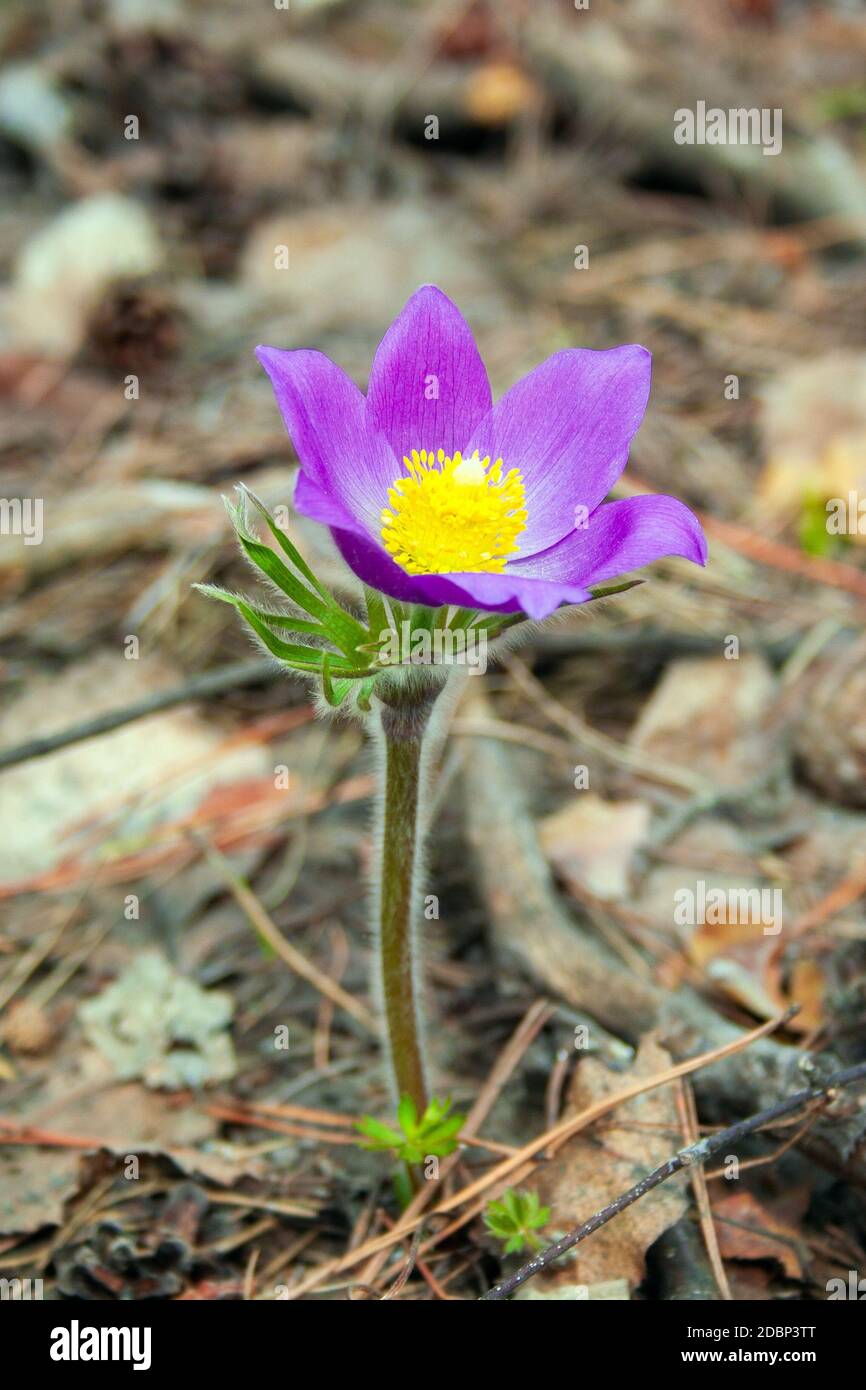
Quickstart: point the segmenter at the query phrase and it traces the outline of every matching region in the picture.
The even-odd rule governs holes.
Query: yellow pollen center
[[[522,476],[514,467],[503,475],[503,460],[480,459],[477,452],[465,460],[459,452],[450,458],[441,451],[414,450],[403,461],[407,474],[396,479],[388,494],[390,507],[383,509],[381,537],[387,552],[409,574],[431,574],[455,572],[502,572],[507,559],[517,551],[517,538],[525,528],[527,516]]]

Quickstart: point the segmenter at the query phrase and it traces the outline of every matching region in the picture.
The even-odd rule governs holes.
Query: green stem
[[[415,959],[415,920],[422,845],[419,820],[424,784],[423,741],[435,695],[431,691],[392,690],[382,704],[381,715],[385,755],[379,910],[379,944],[381,985],[391,1067],[398,1097],[409,1094],[414,1101],[420,1117],[427,1108],[425,1074],[419,1030],[417,963]]]

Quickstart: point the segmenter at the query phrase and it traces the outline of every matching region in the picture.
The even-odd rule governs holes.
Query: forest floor
[[[115,4],[5,5],[0,20],[0,493],[41,504],[0,537],[0,768],[0,889],[0,1277],[42,1278],[48,1297],[476,1299],[516,1263],[482,1221],[486,1203],[512,1186],[550,1206],[544,1243],[597,1212],[679,1148],[866,1057],[866,569],[857,498],[866,496],[866,24],[842,3],[600,4],[317,2]],[[699,512],[711,545],[707,569],[665,561],[628,594],[558,616],[467,688],[453,715],[434,806],[424,941],[427,1033],[435,1091],[468,1117],[461,1147],[427,1186],[413,1230],[400,1230],[387,1159],[359,1146],[356,1119],[392,1117],[377,1035],[367,906],[374,765],[363,729],[315,719],[308,691],[256,657],[230,611],[191,589],[198,580],[251,589],[219,499],[242,481],[273,505],[290,503],[294,458],[253,345],[321,348],[363,385],[375,345],[409,293],[428,280],[443,286],[473,326],[497,394],[554,350],[642,342],[654,353],[652,401],[618,492],[673,492]],[[866,1115],[862,1088],[823,1098],[718,1162],[662,1185],[521,1291],[533,1297],[826,1299],[830,1280],[866,1271]],[[784,112],[782,151],[675,144],[672,113],[697,101]],[[175,691],[171,706],[45,753],[28,744]],[[353,584],[317,528],[292,518],[296,543],[351,601]],[[731,913],[740,893],[761,908],[747,923]],[[848,509],[841,535],[826,524],[835,498]]]

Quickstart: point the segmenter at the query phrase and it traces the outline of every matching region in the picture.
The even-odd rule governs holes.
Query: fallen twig
[[[694,1165],[691,1174],[692,1186],[700,1221],[706,1251],[720,1297],[724,1301],[731,1301],[732,1295],[720,1251],[707,1186],[707,1175],[701,1165]],[[700,1136],[697,1111],[692,1088],[684,1078],[678,1084],[677,1106],[683,1123],[683,1136],[689,1144],[696,1143]]]
[[[15,747],[0,751],[0,770],[47,755],[73,744],[104,734],[153,714],[196,700],[211,698],[231,690],[275,679],[281,672],[271,659],[259,659],[234,663],[189,679],[179,685],[152,694],[138,701],[115,710],[111,710],[51,735],[36,738]]]
[[[832,1091],[866,1079],[866,1061],[852,1067],[838,1071],[821,1083],[800,1091],[768,1108],[713,1135],[705,1137],[681,1150],[615,1200],[522,1266],[513,1274],[483,1295],[482,1300],[502,1300],[610,1220],[681,1169],[704,1163],[708,1158],[738,1143],[744,1138],[776,1120],[794,1112]]]

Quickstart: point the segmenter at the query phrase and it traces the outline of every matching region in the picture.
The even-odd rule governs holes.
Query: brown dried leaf
[[[749,1191],[731,1194],[713,1202],[713,1209],[720,1250],[723,1258],[746,1261],[772,1259],[778,1261],[789,1279],[803,1279],[804,1273],[800,1252],[802,1242],[798,1231],[780,1220]]]
[[[778,937],[763,934],[762,925],[749,922],[713,923],[704,922],[696,928],[688,940],[687,951],[691,960],[716,988],[760,1018],[771,1018],[788,1007],[781,988],[780,943]]]
[[[718,657],[679,660],[671,664],[644,709],[632,733],[632,745],[664,762],[684,766],[725,788],[751,783],[766,758],[767,737],[762,724],[775,698],[776,680],[764,659],[757,654],[745,654],[735,660]]]
[[[638,801],[609,802],[592,793],[586,792],[554,814],[545,818],[540,825],[540,841],[551,862],[567,883],[588,891],[600,899],[616,900],[628,897],[633,856],[645,841],[649,830],[650,808],[646,803]]]
[[[542,1171],[538,1189],[541,1202],[552,1208],[545,1236],[569,1230],[614,1200],[667,1158],[678,1146],[680,1133],[673,1087],[668,1086],[646,1093],[621,1106],[615,1114],[571,1139]],[[682,1178],[676,1178],[649,1193],[579,1245],[573,1260],[560,1261],[556,1268],[538,1277],[542,1287],[579,1283],[592,1285],[625,1278],[632,1289],[643,1280],[646,1251],[659,1235],[682,1216],[686,1208]],[[577,1112],[623,1087],[624,1076],[587,1057],[579,1064],[569,1098],[569,1109]],[[644,1038],[628,1075],[632,1079],[655,1076],[670,1066],[671,1058],[651,1034]]]
[[[800,1013],[789,1022],[792,1030],[809,1034],[822,1023],[825,979],[822,969],[815,961],[800,958],[793,967],[788,988],[784,987],[782,980],[782,942],[778,936],[765,935],[760,924],[749,922],[713,923],[703,922],[691,935],[687,944],[688,956],[714,987],[759,1018],[771,1018],[795,1003],[800,1004]]]

